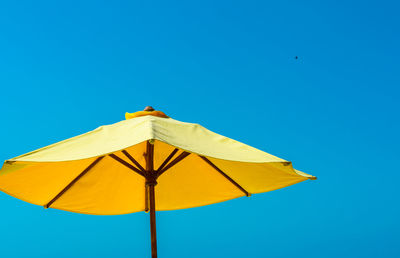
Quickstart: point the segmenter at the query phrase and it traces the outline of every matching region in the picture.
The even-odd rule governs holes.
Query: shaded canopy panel
[[[95,160],[95,157],[78,162],[74,161],[62,162],[8,162],[5,163],[0,171],[0,190],[1,190],[13,196],[33,204],[44,206],[66,186],[72,181],[87,167]]]
[[[134,165],[124,152],[118,151],[84,159],[55,162],[21,161],[16,159],[6,162],[0,172],[0,190],[28,202],[43,206],[75,212],[102,215],[109,215],[131,213],[145,210],[145,180],[143,176],[126,166],[123,162]],[[225,160],[190,152],[190,154],[163,173],[158,179],[158,184],[155,188],[156,194],[156,210],[171,210],[202,206],[244,196],[273,190],[297,183],[313,177],[293,169],[291,163],[285,161],[275,162],[245,162]],[[159,140],[154,140],[154,168],[158,169],[171,154],[175,154],[168,164],[185,151]],[[144,155],[146,148],[146,142],[141,142],[135,145],[123,149],[142,167],[146,167]]]
[[[53,203],[50,207],[74,212],[101,215],[123,214],[143,211],[145,206],[145,190],[144,192],[145,179],[139,175],[131,171],[107,155],[95,167],[79,180],[68,190]]]

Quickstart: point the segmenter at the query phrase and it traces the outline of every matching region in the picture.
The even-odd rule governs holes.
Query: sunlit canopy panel
[[[85,159],[103,155],[128,148],[151,139],[158,140],[181,149],[201,155],[228,160],[246,162],[278,162],[284,160],[250,146],[215,133],[210,131],[198,124],[181,122],[170,118],[163,118],[151,116],[143,116],[100,127],[92,131],[45,147],[17,157],[9,160],[16,161],[53,162]]]

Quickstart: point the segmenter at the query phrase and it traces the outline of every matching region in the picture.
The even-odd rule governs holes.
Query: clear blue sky
[[[399,161],[400,33],[399,5],[396,1],[205,1],[63,1],[0,1],[0,82],[1,96],[0,159],[4,160],[66,138],[124,119],[124,111],[133,112],[152,105],[178,120],[199,123],[213,131],[246,143],[293,162],[296,168],[317,176],[319,180],[305,182],[276,191],[199,208],[157,213],[159,258],[202,257],[305,257],[309,258],[366,257],[399,257],[400,214],[398,184],[400,177]],[[0,256],[9,258],[20,257],[97,257],[150,257],[149,225],[148,214],[140,213],[117,216],[90,216],[43,208],[29,204],[0,192]]]

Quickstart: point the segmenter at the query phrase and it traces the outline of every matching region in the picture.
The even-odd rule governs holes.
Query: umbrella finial
[[[125,116],[126,119],[130,119],[138,117],[145,116],[149,115],[154,116],[165,118],[170,118],[166,114],[161,111],[157,111],[151,106],[146,106],[144,110],[143,111],[139,111],[134,113],[126,113]]]
[[[145,111],[155,111],[155,109],[151,106],[146,106],[144,110]]]

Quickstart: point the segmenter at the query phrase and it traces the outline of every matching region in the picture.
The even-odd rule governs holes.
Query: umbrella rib
[[[129,154],[126,150],[122,150],[122,153],[127,157],[129,157],[127,158],[133,162],[131,163],[134,163],[139,169],[140,170],[141,170],[144,174],[145,170],[135,158]]]
[[[161,171],[173,157],[178,151],[178,148],[175,148],[164,161],[161,165],[157,170],[157,171]]]
[[[191,153],[184,151],[182,153],[167,165],[160,171],[157,172],[157,179],[160,176],[166,171],[175,165],[179,162],[183,160],[185,158]]]
[[[124,160],[114,154],[109,154],[109,156],[120,163],[124,165],[135,172],[144,177],[145,176],[143,172],[138,169]]]
[[[247,191],[235,181],[230,177],[226,174],[213,163],[207,158],[199,155],[200,159],[201,158],[212,167],[217,171],[223,176],[227,179],[240,190],[241,190],[248,198],[251,194]]]
[[[102,157],[99,157],[95,160],[84,170],[73,180],[60,192],[49,202],[43,207],[48,208],[57,200],[67,191],[81,178],[95,166],[98,162],[104,158],[104,156],[100,156]]]

